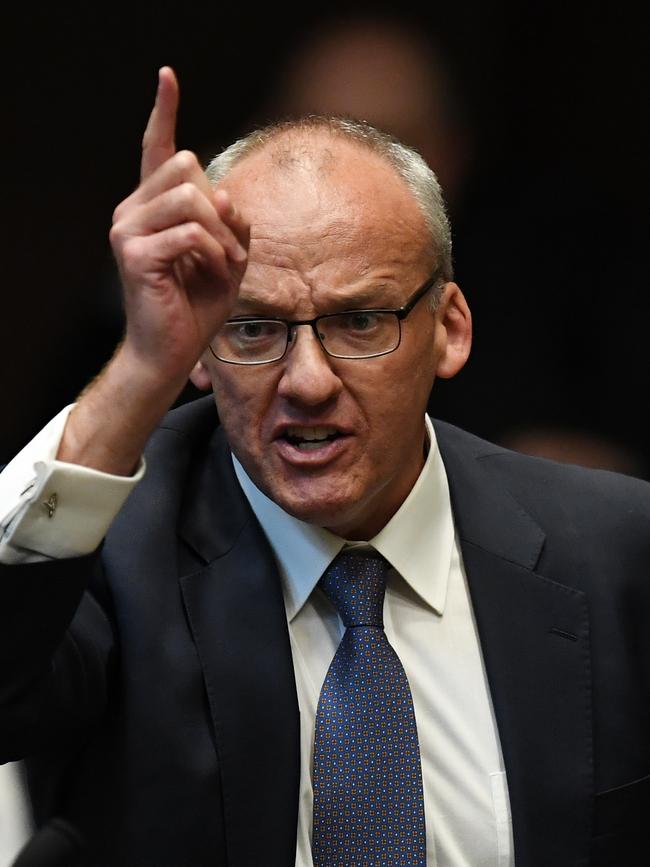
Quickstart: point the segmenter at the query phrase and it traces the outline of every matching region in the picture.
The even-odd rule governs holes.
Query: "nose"
[[[331,366],[330,357],[326,354],[310,326],[294,326],[292,338],[283,361],[284,367],[278,386],[278,394],[287,400],[307,406],[315,406],[325,403],[338,395],[342,388],[342,382]]]

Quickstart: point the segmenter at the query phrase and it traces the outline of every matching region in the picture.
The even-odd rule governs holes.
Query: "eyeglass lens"
[[[345,313],[328,315],[320,318],[315,322],[315,330],[322,345],[327,353],[336,357],[363,358],[392,351],[399,344],[400,334],[399,320],[394,313],[357,310]],[[289,326],[292,332],[296,326],[280,321],[260,319],[247,321],[233,321],[226,323],[212,343],[213,352],[223,360],[238,363],[258,363],[275,360],[283,356],[290,338]]]

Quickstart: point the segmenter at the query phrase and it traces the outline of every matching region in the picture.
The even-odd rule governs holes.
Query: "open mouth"
[[[340,438],[344,434],[334,428],[323,426],[313,427],[291,426],[285,431],[282,438],[290,444],[302,451],[316,450],[326,444],[334,441]]]

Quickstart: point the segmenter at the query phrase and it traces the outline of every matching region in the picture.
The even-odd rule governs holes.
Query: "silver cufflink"
[[[43,507],[47,510],[49,520],[53,517],[57,507],[58,503],[57,494],[53,493],[48,500],[42,503]]]

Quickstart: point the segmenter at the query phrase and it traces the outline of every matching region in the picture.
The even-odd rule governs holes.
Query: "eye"
[[[252,341],[276,336],[282,329],[282,325],[276,322],[259,321],[254,321],[237,323],[235,322],[231,323],[231,328],[234,334],[236,334],[237,338],[243,341]]]
[[[258,322],[248,322],[239,326],[239,330],[240,336],[250,338],[259,337],[263,331],[263,324]]]
[[[345,328],[353,332],[362,332],[370,330],[376,327],[378,323],[378,314],[367,311],[356,311],[344,315],[342,323]]]

